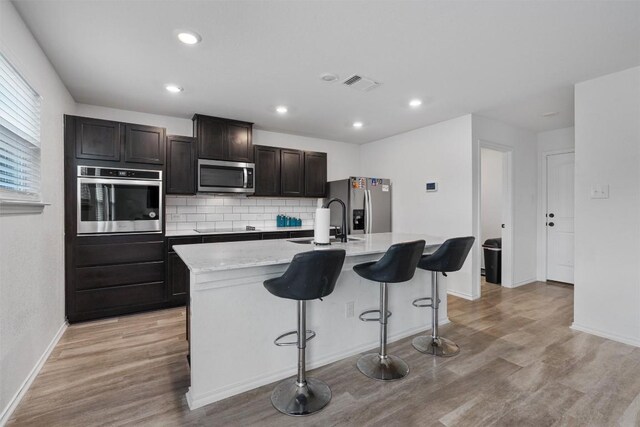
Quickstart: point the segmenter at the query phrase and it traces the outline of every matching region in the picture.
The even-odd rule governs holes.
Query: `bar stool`
[[[432,272],[432,297],[419,298],[413,301],[413,305],[417,307],[432,307],[432,332],[431,337],[425,336],[420,336],[413,339],[412,344],[415,349],[421,352],[437,356],[449,357],[459,353],[460,349],[458,345],[451,341],[438,335],[438,315],[440,299],[439,295],[438,272],[442,273],[445,277],[447,272],[452,272],[459,271],[464,263],[474,242],[475,238],[471,236],[467,237],[452,238],[446,241],[432,254],[423,256],[418,264],[418,268]],[[422,303],[429,300],[429,303]]]
[[[297,377],[288,379],[280,383],[272,393],[271,400],[274,407],[279,411],[287,415],[296,416],[308,415],[323,409],[331,399],[331,391],[327,384],[319,380],[306,377],[306,342],[315,337],[315,332],[306,329],[306,300],[320,299],[332,293],[342,268],[346,254],[344,250],[338,249],[328,250],[324,249],[296,254],[288,268],[281,277],[270,279],[264,282],[264,286],[270,293],[281,298],[297,300],[297,330],[280,335],[274,342],[278,346],[298,345],[298,368]],[[296,334],[296,341],[282,342],[283,338]]]
[[[365,375],[373,379],[385,381],[397,380],[406,376],[409,371],[408,365],[398,357],[387,354],[387,322],[392,313],[388,311],[388,293],[387,284],[404,282],[409,280],[414,276],[417,265],[424,250],[425,244],[424,240],[401,243],[391,246],[380,260],[357,265],[353,267],[354,271],[363,278],[380,283],[380,310],[367,310],[359,315],[361,321],[380,321],[380,339],[379,352],[363,355],[357,362],[358,369]],[[374,319],[366,316],[371,313],[378,313],[378,317]]]

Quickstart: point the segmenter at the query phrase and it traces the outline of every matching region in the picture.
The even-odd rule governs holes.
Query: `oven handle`
[[[243,188],[247,188],[248,186],[248,172],[246,167],[244,168],[243,169]]]

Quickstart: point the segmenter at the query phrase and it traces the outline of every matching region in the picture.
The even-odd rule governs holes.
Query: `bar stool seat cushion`
[[[412,279],[415,273],[416,266],[424,250],[425,244],[424,240],[406,242],[392,245],[380,260],[373,262],[362,263],[353,267],[354,271],[363,278],[376,282],[393,283],[405,282]]]
[[[418,268],[425,270],[439,272],[454,272],[460,270],[475,240],[473,236],[448,239],[432,254],[423,256],[418,263]]]
[[[282,276],[265,281],[264,285],[267,290],[274,295],[283,298],[295,300],[311,300],[324,297],[332,293],[342,268],[346,254],[345,250],[339,249],[323,249],[296,254],[288,268]]]

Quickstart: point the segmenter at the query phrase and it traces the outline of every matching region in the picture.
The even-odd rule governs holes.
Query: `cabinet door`
[[[124,126],[126,130],[125,139],[125,162],[152,164],[164,164],[165,156],[165,129],[161,128],[141,125],[128,124]]]
[[[167,277],[169,284],[169,300],[176,302],[186,302],[186,298],[189,285],[189,271],[187,267],[180,257],[175,253],[172,252],[168,254],[167,265]]]
[[[302,196],[304,195],[304,152],[297,150],[281,149],[281,195],[289,197]]]
[[[195,134],[198,144],[198,158],[216,160],[225,160],[225,142],[227,138],[227,129],[224,121],[202,116],[196,116]]]
[[[195,142],[194,138],[179,136],[167,136],[167,169],[166,194],[195,194],[196,190],[195,181],[196,177],[195,170],[196,165]]]
[[[327,168],[327,153],[305,152],[304,157],[305,165],[304,169],[305,173],[305,196],[310,197],[324,197],[326,194]]]
[[[255,146],[254,154],[255,164],[255,196],[276,196],[280,195],[281,170],[280,161],[280,149],[275,147],[259,146]]]
[[[229,122],[227,125],[227,135],[225,159],[230,161],[247,162],[253,162],[252,129],[251,125],[244,123]]]
[[[86,159],[114,161],[120,161],[120,156],[121,127],[120,123],[110,121],[78,117],[76,119],[76,158]]]

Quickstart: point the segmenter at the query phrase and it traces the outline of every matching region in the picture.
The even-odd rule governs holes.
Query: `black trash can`
[[[501,238],[495,238],[493,239],[488,239],[484,242],[483,247],[484,254],[485,274],[486,281],[490,283],[497,284],[501,284]]]

